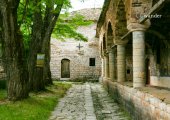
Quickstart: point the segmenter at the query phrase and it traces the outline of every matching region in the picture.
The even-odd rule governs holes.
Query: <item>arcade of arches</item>
[[[170,23],[170,9],[167,7],[170,6],[170,0],[105,0],[104,6],[98,22],[96,31],[97,31],[96,35],[99,39],[99,44],[100,54],[102,61],[102,74],[101,79],[104,85],[107,87],[108,91],[115,95],[122,104],[128,109],[131,114],[135,115],[133,118],[143,120],[145,119],[150,120],[157,120],[155,119],[170,120],[170,101],[170,96],[163,93],[163,90],[169,90],[170,86]],[[152,95],[149,96],[148,92],[152,91]]]

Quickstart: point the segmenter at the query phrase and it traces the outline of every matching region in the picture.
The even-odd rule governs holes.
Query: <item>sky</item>
[[[102,8],[104,1],[105,0],[84,0],[84,2],[80,2],[83,0],[71,0],[71,3],[73,8],[69,10],[72,11],[73,11],[85,8]]]

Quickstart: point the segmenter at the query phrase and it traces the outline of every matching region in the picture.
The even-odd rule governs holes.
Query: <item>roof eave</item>
[[[99,36],[100,30],[102,26],[104,23],[107,11],[109,7],[110,1],[112,0],[105,0],[103,5],[101,13],[97,23],[96,34],[97,39]]]

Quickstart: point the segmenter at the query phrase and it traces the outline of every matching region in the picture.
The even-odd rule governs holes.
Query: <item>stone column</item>
[[[144,87],[145,85],[146,76],[145,69],[145,41],[144,30],[145,32],[147,28],[148,29],[150,25],[151,25],[150,20],[146,20],[143,24],[135,23],[130,23],[127,27],[128,30],[131,31],[132,31],[133,38],[132,42],[133,40],[133,87]]]
[[[145,42],[144,31],[133,31],[133,87],[141,87],[145,86],[146,73],[145,72]]]
[[[125,53],[125,45],[117,45],[117,81],[120,82],[124,82],[125,80],[126,67],[126,63],[125,58],[126,60]]]
[[[114,70],[114,54],[112,48],[109,52],[109,65],[110,79],[113,81],[115,81]]]
[[[108,56],[106,56],[104,57],[105,63],[105,78],[108,78],[109,76],[109,61]]]

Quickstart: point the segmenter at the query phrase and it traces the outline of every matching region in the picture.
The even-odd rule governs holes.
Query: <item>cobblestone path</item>
[[[49,120],[129,120],[128,117],[125,116],[123,112],[121,112],[117,104],[113,102],[109,96],[107,96],[107,91],[106,93],[100,84],[86,83],[84,84],[74,84],[69,90],[65,96],[64,98],[60,99],[58,106],[55,109],[52,113],[52,115]]]
[[[118,106],[118,104],[114,102],[113,97],[112,99],[100,84],[91,84],[91,87],[94,104],[95,109],[95,113],[97,117],[97,120],[131,120],[130,116]]]

